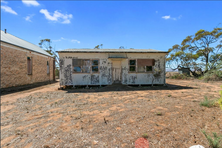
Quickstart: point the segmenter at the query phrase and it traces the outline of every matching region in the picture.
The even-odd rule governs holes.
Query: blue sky
[[[222,27],[222,9],[221,10],[222,1],[172,1],[114,1],[39,1],[31,0],[27,1],[23,0],[11,1],[1,0],[1,30],[7,29],[7,32],[37,45],[41,39],[48,38],[52,40],[52,44],[56,50],[60,50],[70,48],[93,48],[99,44],[103,44],[103,48],[118,48],[123,45],[125,48],[152,49],[166,51],[175,44],[180,44],[185,37],[193,34],[200,29],[204,29],[210,31],[220,23],[221,23],[218,27]]]

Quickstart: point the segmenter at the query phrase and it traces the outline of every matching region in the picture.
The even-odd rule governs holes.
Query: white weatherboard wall
[[[60,85],[110,85],[113,83],[112,72],[112,62],[115,60],[120,60],[121,62],[121,83],[126,85],[141,84],[152,84],[152,80],[154,85],[155,84],[165,84],[165,57],[166,53],[124,53],[127,58],[119,59],[110,59],[108,58],[110,54],[108,53],[59,53],[60,61]],[[155,59],[155,62],[154,69],[162,71],[161,72],[159,77],[155,77],[153,76],[153,72],[142,73],[136,72],[129,72],[129,66],[128,64],[130,59]],[[73,73],[72,60],[73,59],[98,59],[99,61],[99,73]]]

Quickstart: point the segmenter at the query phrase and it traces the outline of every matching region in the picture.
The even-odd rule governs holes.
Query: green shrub
[[[205,95],[205,97],[204,101],[200,102],[200,106],[204,106],[210,108],[208,107],[213,107],[214,106],[214,102],[216,102],[212,100],[208,100],[208,99]]]
[[[211,70],[204,74],[204,75],[201,79],[205,80],[206,81],[218,81],[222,80],[222,71],[218,69],[213,69],[215,70]]]
[[[142,135],[142,137],[147,139],[148,138],[148,134],[146,133]]]
[[[190,77],[190,76],[186,74],[182,74],[176,73],[178,74],[175,74],[169,78],[173,79],[189,79]]]
[[[204,134],[208,141],[210,147],[213,148],[221,148],[220,145],[221,139],[222,141],[222,136],[218,136],[214,131],[213,134],[213,138],[209,135],[203,130],[202,131],[203,135]]]
[[[155,113],[159,116],[162,116],[162,113],[160,112]]]

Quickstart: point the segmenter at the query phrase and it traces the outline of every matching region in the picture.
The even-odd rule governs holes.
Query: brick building
[[[54,81],[55,79],[55,61],[53,57],[44,50],[36,45],[33,44],[17,37],[5,32],[1,30],[1,41],[0,39],[1,49],[1,88],[5,88],[24,85],[29,84],[31,84],[39,82],[47,82]]]

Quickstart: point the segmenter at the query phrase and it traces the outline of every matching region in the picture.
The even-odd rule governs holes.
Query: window
[[[92,72],[95,73],[99,71],[98,67],[99,65],[99,60],[92,60]]]
[[[83,60],[81,59],[73,59],[73,72],[78,73],[82,72],[81,68],[83,65]]]
[[[147,72],[152,71],[152,66],[146,66],[146,70]]]
[[[91,72],[91,68],[93,73],[94,71],[94,73],[99,71],[99,60],[95,60],[83,59],[73,59],[72,63],[73,65],[73,72],[76,73],[89,73]]]
[[[146,66],[138,66],[137,71],[140,72],[145,72],[146,68]]]
[[[47,60],[47,74],[51,73],[50,72],[49,67],[49,62]]]
[[[138,72],[152,72],[152,68],[153,69],[152,67],[154,66],[154,61],[155,63],[154,59],[137,59],[138,68]]]
[[[129,71],[132,72],[136,72],[136,60],[129,60]]]
[[[132,72],[141,72],[139,73],[144,72],[151,72],[153,71],[153,67],[155,63],[155,60],[153,59],[138,59],[136,60],[129,60],[129,71]]]
[[[90,60],[86,59],[82,61],[84,62],[83,63],[82,68],[81,68],[83,73],[90,73],[90,68],[91,64]]]
[[[31,75],[32,73],[32,61],[31,57],[27,57],[27,74]]]

